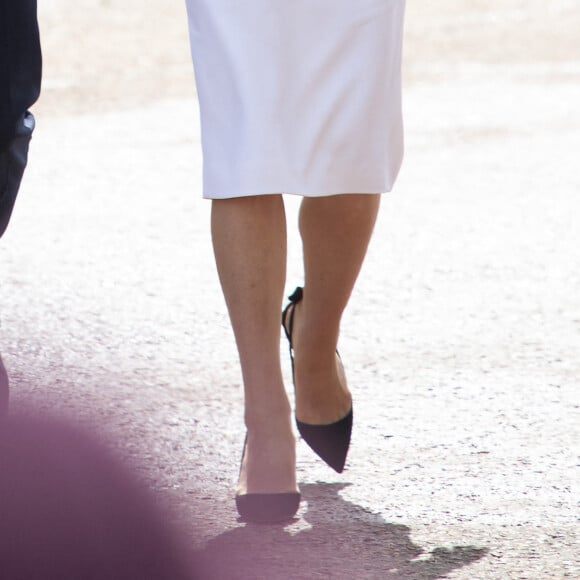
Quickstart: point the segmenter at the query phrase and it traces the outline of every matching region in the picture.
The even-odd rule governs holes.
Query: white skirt
[[[382,193],[391,190],[401,165],[403,153],[403,130],[401,106],[401,58],[405,0],[187,0],[190,37],[201,116],[203,163],[203,196],[214,199],[266,194],[289,193],[307,196],[323,196],[344,193]]]

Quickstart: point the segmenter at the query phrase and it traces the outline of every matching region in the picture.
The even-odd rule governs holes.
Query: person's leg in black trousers
[[[28,146],[34,125],[34,119],[27,109],[37,100],[40,91],[42,63],[37,18],[37,0],[0,0],[0,238],[6,230],[12,211],[27,160]]]
[[[34,127],[34,119],[28,109],[37,99],[40,92],[42,64],[37,17],[37,0],[0,0],[0,238],[4,234],[9,222],[27,160],[29,143]],[[8,398],[8,377],[0,357],[0,415],[6,411]]]

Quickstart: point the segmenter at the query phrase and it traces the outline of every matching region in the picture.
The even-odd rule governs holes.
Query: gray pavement
[[[516,1],[477,3],[468,10],[459,0],[445,0],[431,8],[408,2],[405,106],[408,156],[395,192],[386,196],[369,256],[344,321],[341,351],[355,399],[355,428],[347,472],[339,477],[319,463],[300,441],[297,468],[304,499],[297,521],[281,528],[238,524],[232,498],[243,438],[241,383],[233,341],[213,264],[208,227],[209,203],[200,199],[201,156],[195,94],[189,66],[183,7],[158,0],[88,2],[81,13],[70,0],[51,0],[41,10],[45,36],[46,81],[28,170],[12,223],[0,247],[0,351],[11,378],[11,401],[15,409],[30,403],[74,417],[100,431],[157,491],[190,544],[193,559],[207,563],[209,578],[335,579],[539,579],[580,578],[578,531],[580,332],[580,176],[577,159],[580,148],[580,53],[575,37],[580,18],[574,2],[522,3]],[[295,229],[290,232],[288,290],[301,281],[299,240]],[[289,223],[295,223],[298,199],[288,198]],[[285,369],[289,393],[292,381],[288,362]],[[110,42],[98,53],[105,32]]]

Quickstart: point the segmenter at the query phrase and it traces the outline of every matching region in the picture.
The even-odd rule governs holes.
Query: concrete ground
[[[162,498],[208,579],[541,579],[580,578],[578,531],[580,330],[580,174],[577,167],[580,148],[580,11],[575,0],[515,0],[408,2],[405,65],[406,162],[395,191],[386,197],[370,252],[344,321],[341,351],[355,399],[355,428],[347,472],[339,477],[317,461],[302,441],[298,446],[299,479],[304,498],[298,518],[284,527],[239,524],[232,499],[243,439],[242,394],[236,354],[213,263],[208,226],[209,202],[201,200],[201,157],[198,120],[183,3],[158,0],[43,0],[40,11],[45,58],[45,79],[29,166],[10,228],[0,244],[0,351],[10,376],[12,407],[33,404],[74,417],[102,433]],[[301,281],[300,242],[294,228],[290,234],[288,291]],[[295,221],[298,199],[287,199],[290,219]],[[285,367],[289,393],[291,384],[289,363]]]

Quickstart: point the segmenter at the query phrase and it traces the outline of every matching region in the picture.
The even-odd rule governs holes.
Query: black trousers
[[[34,119],[27,109],[36,101],[40,93],[42,62],[37,19],[37,0],[0,0],[0,238],[7,227],[27,160],[29,142],[34,126]]]
[[[29,107],[38,99],[40,89],[42,65],[37,18],[37,0],[0,0],[0,150],[4,150],[16,132],[16,124]]]

